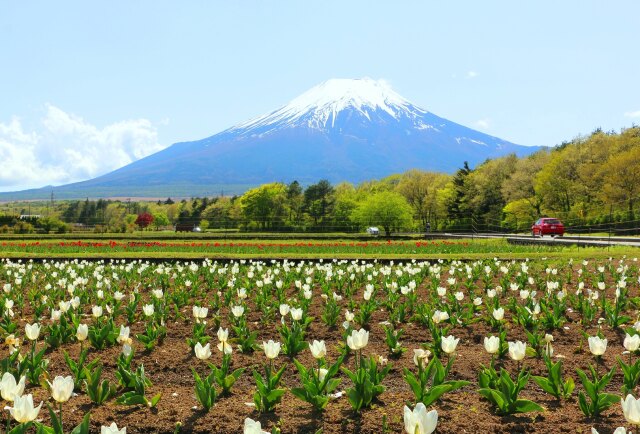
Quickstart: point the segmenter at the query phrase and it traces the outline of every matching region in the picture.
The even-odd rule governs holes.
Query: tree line
[[[501,230],[526,231],[539,216],[553,216],[561,218],[570,226],[596,225],[614,221],[635,222],[640,196],[640,127],[634,126],[619,132],[596,130],[588,136],[576,138],[553,148],[543,149],[521,159],[514,154],[487,160],[473,169],[465,162],[454,175],[415,169],[378,180],[371,180],[356,185],[346,182],[333,185],[325,179],[305,187],[296,181],[288,183],[275,182],[258,186],[241,195],[174,200],[170,198],[153,202],[98,200],[58,202],[47,217],[57,219],[62,223],[86,225],[99,231],[122,232],[135,230],[137,217],[143,212],[153,216],[149,228],[160,229],[179,224],[199,226],[203,229],[254,231],[329,232],[356,232],[370,226],[378,226],[383,231],[424,231],[428,223],[432,230]]]

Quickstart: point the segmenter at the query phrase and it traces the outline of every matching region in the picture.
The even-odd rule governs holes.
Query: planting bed
[[[625,332],[633,333],[640,303],[638,262],[630,257],[595,261],[548,261],[406,262],[393,264],[337,261],[249,262],[216,263],[209,261],[186,263],[147,264],[140,262],[0,262],[0,310],[3,341],[11,334],[20,339],[19,353],[28,358],[32,346],[25,336],[25,324],[37,322],[42,326],[35,348],[44,350],[48,364],[39,381],[72,374],[64,360],[64,350],[76,361],[82,347],[88,349],[88,360],[99,359],[104,367],[102,377],[117,385],[116,362],[123,349],[119,343],[97,351],[89,341],[77,342],[75,322],[91,326],[113,320],[116,336],[121,325],[129,325],[134,352],[132,367],[143,365],[150,382],[147,397],[163,393],[156,407],[117,404],[116,400],[126,389],[120,385],[115,395],[100,406],[92,403],[83,387],[62,407],[65,432],[70,431],[90,411],[92,432],[114,421],[130,433],[240,433],[246,417],[260,421],[264,430],[279,427],[283,433],[403,433],[403,406],[415,407],[415,398],[403,376],[403,368],[416,372],[412,351],[434,342],[430,328],[459,338],[449,379],[470,381],[470,385],[446,394],[427,408],[438,412],[437,433],[590,433],[593,426],[601,433],[612,433],[617,426],[627,426],[619,402],[595,418],[586,418],[578,406],[577,392],[585,390],[575,372],[593,365],[601,375],[616,366],[616,371],[605,391],[622,396],[622,375],[617,359],[635,362],[639,356],[623,353]],[[276,367],[287,366],[280,386],[287,390],[273,412],[260,413],[252,403],[257,384],[250,371],[262,372],[267,361],[261,343],[270,339],[282,342],[280,303],[304,309],[303,318],[312,317],[304,341],[325,340],[329,365],[338,360],[345,342],[345,310],[356,314],[348,327],[369,329],[369,342],[362,351],[363,356],[383,356],[392,367],[382,384],[385,389],[370,407],[354,412],[346,392],[353,384],[343,372],[338,373],[341,382],[324,410],[317,410],[289,392],[301,382],[292,358],[280,353],[274,361]],[[483,346],[484,337],[494,335],[506,329],[506,341],[528,341],[526,330],[538,336],[553,335],[553,362],[563,360],[565,378],[572,377],[577,387],[570,398],[558,401],[530,379],[520,396],[544,406],[544,411],[501,416],[478,392],[478,373],[493,360]],[[230,340],[234,338],[232,306],[243,305],[247,327],[257,332],[256,351],[242,354],[233,343],[232,368],[246,368],[227,396],[220,396],[208,413],[195,399],[193,369],[205,377],[209,373],[208,362],[219,367],[222,359],[216,335],[219,327],[228,328]],[[208,307],[206,330],[213,354],[208,361],[199,360],[187,343],[194,326],[193,305]],[[495,360],[496,369],[504,368],[514,376],[519,366],[544,377],[548,372],[543,358],[530,354],[520,363],[505,356]],[[61,316],[73,331],[57,349],[44,342],[61,320],[51,320],[52,312],[61,308],[60,302],[71,301],[78,298]],[[146,350],[136,334],[143,334],[150,321],[166,326],[166,337],[153,350]],[[394,357],[385,341],[385,329],[392,324],[402,331],[401,346],[408,351]],[[587,338],[599,333],[609,341],[604,356],[598,360],[590,353]],[[42,400],[52,403],[50,390],[27,380],[26,394],[32,394],[37,405]],[[322,318],[335,292],[340,315],[335,326],[328,326]],[[294,357],[307,368],[317,364],[308,348]],[[353,351],[345,357],[343,366],[353,370],[358,356]],[[449,318],[435,325],[431,317],[436,310],[446,312]],[[118,316],[107,313],[116,308],[115,291],[124,294]],[[373,302],[375,307],[367,321],[358,314]],[[504,320],[496,321],[492,313],[498,305],[505,310]],[[38,417],[45,426],[51,424],[45,406]],[[550,325],[554,306],[562,311],[555,326]],[[528,307],[533,313],[524,326],[521,312]],[[144,305],[154,305],[154,313],[148,316],[142,311]],[[92,307],[103,306],[103,315],[96,319]],[[611,316],[616,306],[616,287],[619,293],[617,319]],[[293,321],[289,313],[284,322],[290,326]],[[134,293],[140,294],[137,302],[130,301]],[[444,296],[438,295],[438,288],[446,288]],[[442,353],[441,359],[445,365],[449,357]],[[264,303],[262,310],[257,302],[261,296]],[[370,301],[365,301],[365,292],[371,293]],[[6,345],[1,357],[9,355]]]

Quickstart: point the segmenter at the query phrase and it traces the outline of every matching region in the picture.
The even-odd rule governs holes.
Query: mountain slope
[[[449,172],[455,171],[466,160],[473,166],[487,159],[511,153],[521,156],[534,152],[537,148],[520,146],[446,120],[416,106],[395,92],[383,82],[365,78],[357,80],[333,79],[316,86],[272,113],[245,122],[203,140],[175,144],[164,150],[95,179],[53,188],[57,197],[98,197],[102,196],[141,197],[191,196],[220,193],[240,193],[253,186],[272,181],[312,183],[325,178],[332,182],[348,181],[356,183],[364,180],[383,177],[413,168]],[[48,196],[49,189],[22,192],[23,196],[32,194]]]

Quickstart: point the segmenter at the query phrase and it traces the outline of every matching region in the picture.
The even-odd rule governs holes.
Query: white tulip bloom
[[[605,352],[607,348],[607,339],[602,339],[598,336],[594,336],[588,338],[589,349],[594,356],[602,356]]]
[[[143,313],[148,317],[153,316],[155,312],[155,308],[153,304],[148,304],[143,306]]]
[[[640,399],[636,399],[629,393],[621,403],[623,413],[625,418],[628,423],[636,425],[640,425]]]
[[[208,308],[205,307],[193,306],[192,310],[193,316],[198,322],[203,319],[207,317],[208,312]]]
[[[312,354],[315,359],[321,359],[325,357],[326,355],[326,348],[325,341],[323,340],[319,341],[315,340],[309,345],[309,348]]]
[[[633,352],[637,351],[640,347],[640,335],[636,335],[630,336],[629,334],[625,334],[625,338],[623,344],[626,350]]]
[[[281,304],[279,307],[279,311],[282,317],[285,317],[290,311],[290,306],[286,304]]]
[[[36,419],[43,404],[42,401],[38,407],[34,407],[32,394],[29,394],[21,397],[16,396],[14,400],[14,406],[8,408],[12,417],[19,423],[23,423],[30,422]]]
[[[119,335],[117,338],[117,342],[121,344],[127,343],[131,344],[130,333],[130,328],[127,326],[121,325],[119,333]]]
[[[413,411],[406,406],[404,406],[404,416],[405,432],[408,434],[430,434],[434,432],[437,426],[438,414],[436,410],[427,411],[425,405],[420,402],[415,407]]]
[[[41,326],[37,323],[33,323],[35,324],[26,324],[25,327],[25,334],[28,339],[34,341],[38,339],[40,332]]]
[[[24,376],[21,377],[19,382],[16,383],[15,378],[11,373],[5,372],[2,377],[0,381],[0,393],[3,399],[7,401],[13,401],[17,397],[22,396],[25,387],[25,383],[26,377]]]
[[[523,360],[526,354],[526,343],[519,341],[514,342],[508,342],[509,349],[508,352],[511,359],[515,361],[519,361]]]
[[[489,337],[485,337],[484,340],[484,347],[486,351],[490,354],[496,354],[499,350],[500,345],[500,341],[499,337],[495,336],[491,336]]]
[[[458,337],[457,340],[454,336],[450,335],[442,338],[441,343],[441,347],[443,351],[447,354],[451,354],[456,351],[455,350],[460,339]]]
[[[255,421],[249,418],[246,418],[244,422],[243,434],[269,434],[269,432],[265,431],[262,430],[261,424],[259,421]]]
[[[353,329],[350,336],[347,336],[347,344],[349,348],[355,351],[365,348],[367,346],[369,337],[369,332],[362,328],[357,331]]]
[[[112,422],[110,426],[101,426],[101,434],[126,434],[126,427],[119,429],[116,423]]]
[[[504,316],[504,308],[501,307],[497,309],[494,309],[492,314],[495,320],[499,321],[503,320]]]
[[[431,352],[428,350],[418,349],[414,349],[414,355],[413,360],[415,365],[418,366],[422,365],[422,367],[425,367],[428,363]]]
[[[217,336],[219,341],[222,342],[227,342],[228,340],[229,331],[227,327],[227,329],[222,329],[224,328],[220,327],[217,332]]]
[[[267,341],[269,342],[263,342],[263,349],[267,358],[270,359],[275,359],[279,354],[281,348],[281,344],[279,342],[275,342],[272,340]]]
[[[244,307],[239,305],[237,306],[233,306],[231,310],[232,313],[234,317],[239,318],[243,316],[244,312]]]
[[[201,360],[206,360],[210,358],[211,356],[210,344],[208,343],[204,346],[202,346],[199,342],[195,345],[194,349],[196,357]]]
[[[293,320],[298,321],[299,321],[302,319],[303,311],[301,308],[291,308],[290,311],[291,316]]]
[[[70,376],[65,377],[59,376],[55,376],[53,383],[48,382],[50,386],[51,390],[51,394],[54,400],[60,403],[68,401],[72,395],[74,387],[74,379]]]
[[[87,339],[88,335],[88,325],[86,324],[79,324],[77,330],[76,335],[76,339],[77,337],[78,341],[83,341]]]

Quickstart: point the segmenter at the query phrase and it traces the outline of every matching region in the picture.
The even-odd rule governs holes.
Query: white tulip
[[[321,384],[325,379],[328,372],[328,370],[324,368],[321,368],[317,371],[319,383],[320,382]]]
[[[281,344],[279,342],[275,342],[272,340],[267,341],[269,342],[263,342],[263,349],[267,358],[270,359],[275,359],[279,354],[281,348]]]
[[[224,329],[221,327],[220,327],[217,332],[217,336],[219,341],[221,342],[225,342],[225,344],[228,340],[229,331],[228,329]]]
[[[246,418],[244,422],[243,434],[269,434],[269,432],[265,431],[262,430],[261,424],[259,421],[255,421],[249,418]]]
[[[17,422],[21,423],[25,423],[30,422],[36,419],[43,404],[42,401],[38,407],[34,407],[32,394],[29,394],[21,397],[16,396],[14,400],[14,406],[9,408],[10,414]]]
[[[325,341],[323,340],[319,341],[315,340],[309,345],[309,348],[312,354],[315,359],[321,359],[325,357],[326,355],[326,348]]]
[[[345,313],[345,319],[350,322],[354,320],[355,314],[351,312],[348,310],[346,310]]]
[[[11,373],[5,372],[2,377],[0,381],[0,393],[3,399],[7,401],[13,401],[17,397],[22,396],[25,387],[25,383],[26,377],[24,376],[21,377],[19,382],[16,383],[15,378]]]
[[[588,338],[589,349],[594,356],[602,356],[605,352],[607,348],[607,339],[602,339],[598,336],[594,336]]]
[[[451,354],[456,351],[455,350],[460,339],[458,337],[457,340],[454,336],[450,335],[442,338],[441,343],[441,347],[443,351],[447,354]]]
[[[74,379],[70,376],[65,377],[59,376],[55,376],[53,383],[48,382],[50,386],[51,390],[51,394],[54,400],[60,403],[68,401],[72,395],[74,387]]]
[[[126,434],[126,427],[119,429],[116,423],[112,422],[110,426],[101,426],[101,434]]]
[[[449,314],[447,313],[449,312],[436,310],[432,316],[432,321],[436,324],[441,323],[439,322],[445,321],[449,319]]]
[[[418,366],[422,365],[422,367],[425,367],[428,363],[431,352],[428,350],[418,349],[414,349],[414,355],[413,360],[415,365]]]
[[[499,350],[500,345],[500,341],[499,337],[495,336],[491,336],[489,337],[485,337],[484,340],[484,347],[486,351],[490,354],[496,354]]]
[[[220,342],[217,346],[218,350],[224,354],[231,354],[233,351],[232,347],[229,343],[225,341],[226,342]]]
[[[128,343],[130,344],[132,342],[129,336],[130,334],[130,328],[127,326],[121,325],[118,337],[117,338],[117,342],[121,344]]]
[[[79,341],[83,341],[87,339],[88,333],[88,325],[86,324],[79,324],[77,329],[76,336],[78,340]]]
[[[244,307],[242,306],[235,306],[233,307],[232,307],[231,311],[234,317],[238,318],[242,316],[244,313]]]
[[[279,310],[282,317],[286,316],[290,311],[290,306],[286,304],[282,304],[279,306]]]
[[[626,350],[631,351],[629,352],[634,352],[638,350],[640,346],[640,335],[635,334],[637,335],[630,336],[629,334],[625,334],[625,338],[623,344]]]
[[[293,320],[298,321],[300,321],[302,318],[303,310],[300,308],[291,308],[290,311],[291,316]]]
[[[369,332],[363,329],[357,330],[359,331],[353,330],[351,335],[347,337],[347,345],[354,351],[362,349],[368,344]]]
[[[514,342],[508,342],[509,350],[508,349],[509,357],[515,361],[519,361],[523,360],[526,354],[526,343],[519,341]]]
[[[493,311],[493,317],[498,321],[499,321],[503,320],[504,316],[504,308],[500,307],[501,308],[495,309]]]
[[[207,317],[208,312],[208,308],[204,307],[193,306],[193,317],[198,321],[203,319]]]
[[[153,316],[155,312],[155,309],[153,304],[148,304],[143,306],[143,311],[146,316]]]
[[[413,411],[406,406],[404,406],[404,416],[405,432],[408,434],[430,434],[434,432],[437,426],[438,414],[436,410],[427,411],[425,405],[420,402],[415,407]]]
[[[196,357],[201,360],[206,360],[210,358],[211,356],[210,344],[208,343],[204,346],[202,346],[199,342],[195,345],[194,349]]]
[[[625,418],[628,423],[636,425],[640,425],[640,399],[636,399],[629,393],[621,403],[623,413]]]
[[[93,317],[98,318],[102,316],[103,312],[103,308],[100,306],[94,305],[92,308],[92,313]]]
[[[28,339],[34,341],[38,339],[40,332],[40,326],[37,322],[33,324],[26,324],[25,327],[25,334]]]

